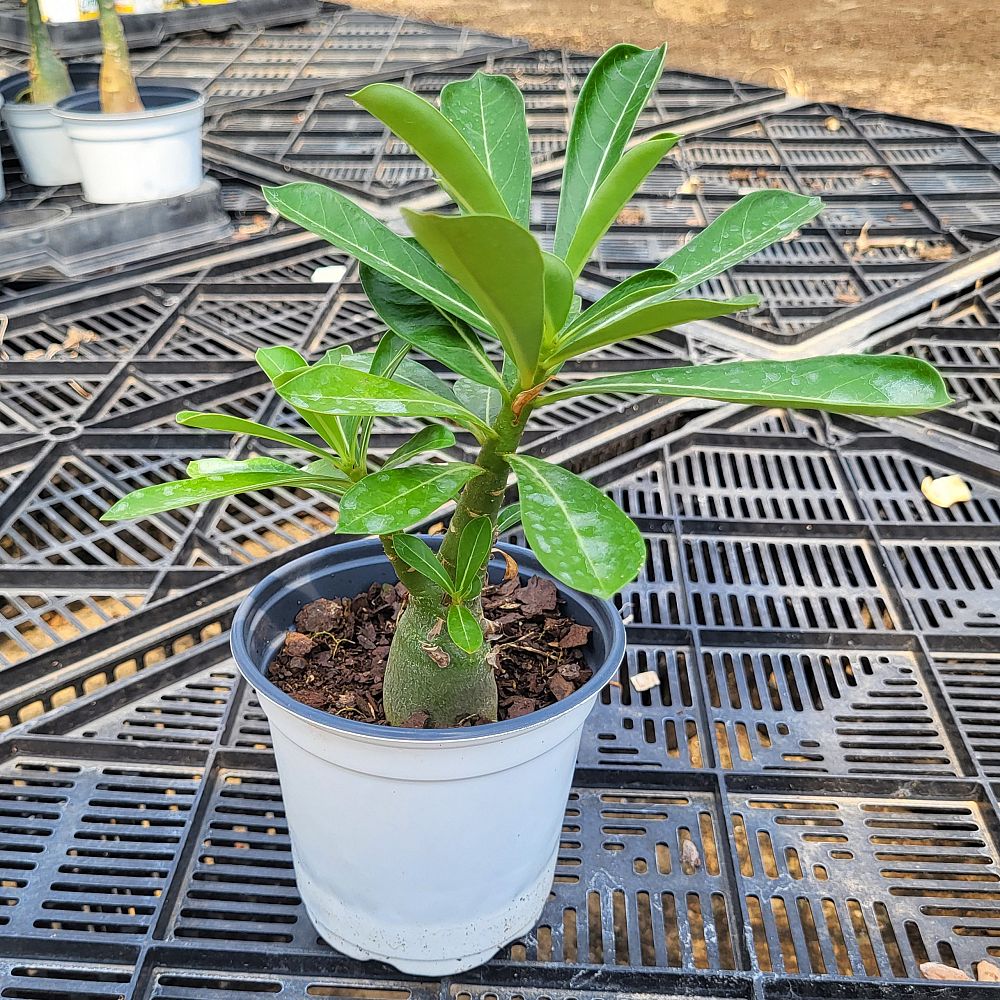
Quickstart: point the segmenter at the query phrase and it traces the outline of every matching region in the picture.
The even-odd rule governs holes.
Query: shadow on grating
[[[918,965],[930,960],[964,968],[998,951],[992,943],[1000,926],[1000,870],[990,809],[972,786],[914,785],[904,800],[843,790],[836,796],[807,791],[792,794],[781,788],[729,792],[741,887],[748,909],[757,964],[764,971],[817,976],[864,976],[884,978],[921,978]]]

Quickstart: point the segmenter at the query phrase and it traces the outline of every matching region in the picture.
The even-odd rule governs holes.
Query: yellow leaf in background
[[[935,478],[927,475],[921,482],[921,492],[928,501],[936,506],[943,508],[949,508],[954,504],[971,500],[971,491],[967,483],[958,474]]]

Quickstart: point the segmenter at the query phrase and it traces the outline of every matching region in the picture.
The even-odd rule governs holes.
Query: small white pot
[[[54,109],[72,143],[80,169],[84,196],[87,201],[99,204],[117,204],[153,201],[189,193],[199,187],[203,179],[201,128],[204,116],[205,96],[185,88],[158,86],[139,86],[139,92],[145,111],[119,114],[102,114],[97,90],[76,93],[59,102]]]
[[[6,101],[0,113],[28,183],[44,187],[80,183],[80,172],[72,144],[51,104],[34,104],[17,102],[17,97],[27,89],[30,83],[28,73],[19,73],[4,80],[0,87],[0,92]],[[92,64],[74,64],[69,67],[72,82],[78,88],[95,85],[99,67]]]
[[[469,729],[419,730],[373,726],[336,717],[298,703],[266,679],[265,670],[300,606],[320,596],[348,596],[394,577],[376,539],[337,545],[291,562],[262,581],[239,607],[232,629],[233,652],[242,673],[255,688],[269,722],[284,801],[299,893],[318,932],[335,948],[355,958],[381,960],[408,974],[444,977],[486,962],[504,945],[526,934],[536,924],[551,889],[565,810],[583,726],[599,692],[619,667],[626,639],[621,619],[612,603],[563,591],[570,615],[593,628],[590,681],[565,700],[526,717]],[[544,573],[528,550],[508,546],[524,574]]]

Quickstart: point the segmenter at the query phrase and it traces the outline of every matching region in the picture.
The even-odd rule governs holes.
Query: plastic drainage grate
[[[140,48],[157,45],[166,38],[186,32],[198,31],[221,32],[236,26],[248,27],[288,24],[308,19],[321,9],[316,0],[230,0],[225,4],[198,4],[160,12],[132,14],[122,20],[130,47]],[[50,29],[53,45],[62,56],[101,52],[100,34],[95,18],[78,21],[51,24]],[[18,0],[5,0],[0,6],[0,43],[25,53],[29,50],[25,12]]]
[[[883,795],[875,788],[844,786],[835,796],[782,786],[729,791],[741,887],[747,905],[757,962],[767,971],[816,976],[919,977],[918,964],[929,960],[967,967],[990,948],[998,924],[996,883],[1000,880],[992,814],[975,787],[947,785],[948,797],[941,798],[943,788],[924,782],[909,785],[905,802]]]
[[[196,85],[218,103],[318,86],[322,82],[348,81],[491,52],[525,47],[516,40],[466,28],[456,28],[325,4],[307,22],[291,27],[248,27],[232,30],[223,36],[199,32],[172,39],[153,51],[139,51],[132,56],[136,72],[156,80]]]
[[[939,425],[968,440],[984,442],[994,446],[1000,443],[1000,278],[994,273],[977,288],[933,308],[907,328],[887,335],[875,336],[867,347],[868,352],[905,354],[927,360],[940,368],[957,403],[944,412],[925,415],[920,419]]]
[[[316,937],[298,894],[265,716],[229,658],[227,627],[245,589],[292,555],[337,543],[334,507],[300,491],[276,490],[118,526],[97,520],[107,503],[133,487],[176,475],[193,455],[293,454],[229,436],[176,427],[177,408],[215,409],[304,431],[255,370],[254,350],[287,342],[313,357],[339,343],[367,349],[382,331],[350,271],[334,282],[312,283],[315,270],[349,263],[322,241],[253,221],[262,206],[250,185],[261,164],[313,173],[333,162],[333,180],[386,204],[427,186],[407,151],[362,131],[326,79],[396,74],[434,50],[445,62],[403,74],[428,94],[478,65],[516,70],[528,93],[542,201],[534,224],[543,235],[553,220],[546,168],[565,143],[567,104],[590,60],[564,53],[483,54],[507,41],[333,8],[305,27],[180,38],[148,55],[147,74],[205,79],[218,99],[230,84],[240,103],[216,118],[228,142],[222,203],[242,227],[237,239],[78,285],[6,291],[0,426],[0,904],[0,993],[24,1000],[339,996],[380,1000],[607,1000],[615,996],[755,1000],[921,1000],[935,989],[915,982],[926,959],[963,967],[1000,955],[999,746],[994,717],[1000,686],[996,535],[1000,498],[990,386],[1000,360],[996,277],[957,288],[990,254],[965,255],[998,237],[995,136],[820,105],[762,117],[754,105],[774,92],[668,73],[644,127],[727,110],[725,130],[693,134],[618,221],[582,291],[593,294],[610,276],[653,264],[745,190],[777,181],[825,196],[831,206],[819,224],[749,262],[712,294],[763,291],[772,307],[741,325],[715,323],[648,336],[566,366],[559,377],[779,354],[824,329],[836,349],[896,350],[940,363],[961,405],[942,414],[888,423],[615,396],[570,401],[542,413],[526,444],[587,474],[637,518],[649,553],[641,578],[620,593],[630,650],[585,728],[555,884],[538,928],[483,968],[451,981],[418,983],[335,954]],[[946,510],[929,505],[919,490],[923,477],[955,474],[970,484],[974,499]],[[412,423],[379,421],[375,448],[395,447]],[[630,678],[652,670],[660,684],[638,693]],[[843,320],[858,324],[842,343],[830,331]],[[947,984],[952,1000],[981,992]]]
[[[217,145],[245,154],[251,164],[256,158],[270,169],[277,163],[293,176],[314,178],[358,193],[375,202],[393,202],[434,187],[431,171],[402,143],[345,96],[340,87],[324,86],[285,97],[278,95],[235,104],[211,120],[206,136],[211,152]],[[492,54],[448,67],[414,69],[400,76],[398,81],[433,101],[447,82],[466,78],[477,70],[513,75],[526,95],[532,156],[539,165],[562,153],[567,139],[572,106],[584,78],[594,61],[593,57],[545,50],[519,55]],[[687,120],[734,107],[748,107],[779,95],[777,91],[715,78],[667,72],[638,126],[645,129]]]
[[[777,186],[824,198],[823,213],[795,236],[761,252],[700,290],[711,295],[760,294],[764,304],[756,311],[719,321],[720,326],[774,345],[794,345],[808,340],[847,313],[860,311],[873,300],[924,280],[935,270],[1000,237],[1000,169],[981,144],[981,136],[961,129],[829,105],[814,105],[761,116],[758,120],[691,134],[650,177],[600,247],[591,275],[617,278],[659,264],[685,240],[690,230],[703,228],[744,193]],[[545,239],[555,225],[556,181],[552,181],[553,194],[535,202],[533,223]]]

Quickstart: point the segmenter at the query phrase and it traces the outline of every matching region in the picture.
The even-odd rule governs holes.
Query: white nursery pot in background
[[[189,193],[199,187],[203,179],[201,128],[204,116],[205,96],[187,88],[140,85],[138,89],[145,111],[106,115],[101,112],[98,91],[90,90],[70,95],[55,106],[55,111],[72,143],[80,169],[84,198],[96,204],[116,204],[153,201]]]
[[[377,539],[334,545],[285,565],[260,583],[243,602],[232,625],[232,647],[239,668],[256,691],[269,722],[284,802],[299,893],[318,932],[335,948],[355,958],[381,960],[408,974],[447,976],[479,965],[535,926],[549,894],[582,730],[599,692],[617,671],[625,648],[625,630],[612,602],[561,590],[569,616],[593,629],[588,658],[594,677],[565,700],[522,718],[471,728],[420,730],[375,726],[336,717],[297,702],[266,679],[266,669],[301,606],[321,597],[353,596],[373,584],[396,580]],[[546,575],[528,550],[506,545],[524,575]],[[496,562],[490,569],[500,578],[504,564]]]
[[[80,179],[80,171],[72,144],[51,104],[32,104],[16,100],[31,86],[27,72],[8,77],[0,86],[0,94],[4,99],[1,114],[27,182],[37,186],[55,186],[78,183]],[[69,66],[71,80],[77,89],[96,84],[99,68],[98,64],[74,64]]]

